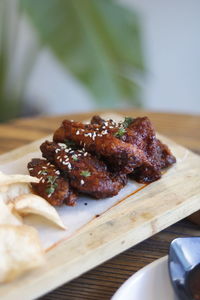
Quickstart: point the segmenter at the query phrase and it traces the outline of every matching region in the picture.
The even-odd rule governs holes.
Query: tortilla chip
[[[18,196],[23,194],[27,194],[31,192],[31,188],[28,183],[12,183],[14,184],[3,185],[5,186],[0,186],[0,198],[6,203],[7,203],[11,200]]]
[[[14,279],[26,271],[38,267],[44,263],[44,257],[42,248],[39,239],[37,231],[32,227],[24,225],[19,226],[9,225],[0,225],[0,278],[0,282],[5,282],[10,281]]]
[[[20,216],[15,215],[12,213],[12,209],[8,206],[0,199],[0,225],[6,224],[17,225],[22,225],[22,218],[21,220]]]
[[[43,198],[37,195],[33,194],[27,194],[16,197],[12,202],[15,210],[21,215],[35,214],[43,217],[49,220],[63,229],[66,229],[55,208],[51,205]]]
[[[0,187],[3,186],[18,183],[28,183],[33,182],[38,183],[39,181],[39,179],[35,177],[28,175],[19,174],[15,174],[9,175],[4,173],[0,171]]]

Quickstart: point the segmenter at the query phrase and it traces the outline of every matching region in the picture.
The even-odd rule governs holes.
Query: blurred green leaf
[[[144,71],[138,18],[134,12],[127,8],[121,6],[115,2],[110,0],[39,0],[21,0],[22,7],[25,9],[38,33],[41,42],[44,46],[48,46],[68,69],[75,76],[84,84],[89,88],[101,105],[109,107],[118,102],[124,100],[137,104],[139,104],[138,94],[139,88],[137,82],[132,80],[133,76],[140,74]]]
[[[27,82],[30,73],[37,53],[36,47],[37,45],[31,47],[31,49],[27,49],[23,57],[23,63],[18,70],[17,77],[14,73],[13,63],[13,59],[15,54],[17,41],[19,32],[19,25],[21,16],[20,13],[19,2],[10,0],[0,0],[0,122],[10,119],[18,117],[21,115],[23,106],[23,95]]]
[[[6,92],[6,87],[8,79],[8,70],[10,59],[9,45],[7,28],[6,23],[7,21],[8,23],[7,16],[8,8],[5,0],[0,1],[0,122],[16,116],[17,113],[20,108],[20,106],[16,98],[11,100]]]

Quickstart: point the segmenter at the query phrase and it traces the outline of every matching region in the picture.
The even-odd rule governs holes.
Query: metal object
[[[173,287],[178,297],[182,300],[193,300],[188,284],[188,277],[190,273],[196,266],[200,264],[200,237],[185,237],[183,238],[178,238],[172,241],[171,245],[170,245],[168,262],[169,272]]]

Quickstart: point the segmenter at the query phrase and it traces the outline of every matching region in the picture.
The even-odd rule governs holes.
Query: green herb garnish
[[[78,159],[77,155],[73,155],[72,158],[74,161],[78,161]]]
[[[131,124],[134,119],[130,117],[125,117],[124,121],[121,123],[121,126],[118,130],[114,135],[115,136],[118,138],[122,137],[126,132],[126,128]]]
[[[51,175],[47,176],[47,183],[54,184],[57,178],[57,176],[49,176]]]
[[[50,186],[46,188],[46,193],[49,195],[53,194],[55,190],[56,189],[52,186]]]
[[[58,176],[47,176],[47,183],[51,184],[46,188],[46,193],[49,195],[53,194],[55,191],[58,185],[55,181],[56,181],[57,177]]]
[[[125,117],[125,118],[122,124],[124,128],[126,128],[131,124],[134,119],[134,118],[129,117]]]
[[[80,175],[81,175],[85,177],[87,177],[91,176],[91,175],[90,171],[86,170],[82,171],[81,170]]]
[[[126,129],[122,127],[118,129],[118,130],[114,135],[118,138],[122,137],[126,132]]]

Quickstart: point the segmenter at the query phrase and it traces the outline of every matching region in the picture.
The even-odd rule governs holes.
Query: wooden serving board
[[[160,180],[147,186],[135,194],[128,197],[91,222],[70,238],[61,242],[46,252],[46,264],[42,267],[29,272],[18,279],[10,283],[0,285],[0,293],[1,299],[31,299],[36,298],[77,277],[83,273],[160,231],[172,224],[200,209],[200,157],[183,147],[162,136],[158,137],[170,147],[177,159],[177,163],[165,173]],[[44,139],[43,139],[0,156],[0,164],[11,161],[23,156],[25,153],[35,151]]]

